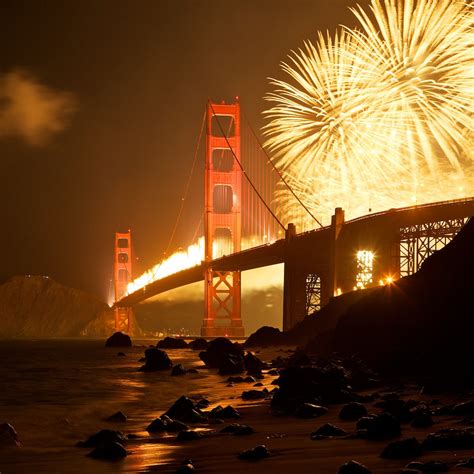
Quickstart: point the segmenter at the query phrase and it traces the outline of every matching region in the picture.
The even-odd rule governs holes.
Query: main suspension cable
[[[204,111],[200,129],[199,137],[196,144],[195,148],[193,161],[189,176],[186,185],[184,193],[181,199],[180,207],[174,227],[169,241],[164,254],[166,257],[173,241],[184,207],[185,203],[189,190],[195,167],[197,160],[200,145],[204,128],[206,116],[206,111]]]

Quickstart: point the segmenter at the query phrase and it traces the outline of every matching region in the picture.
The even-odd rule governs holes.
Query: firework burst
[[[333,38],[319,34],[316,45],[306,42],[303,49],[292,53],[289,63],[283,63],[282,68],[291,81],[272,80],[276,90],[266,97],[274,106],[265,112],[270,121],[264,129],[267,139],[266,146],[276,156],[277,164],[313,212],[327,218],[336,206],[343,206],[350,217],[365,213],[370,208],[375,210],[474,194],[472,135],[473,72],[474,64],[473,53],[472,10],[467,2],[459,0],[372,0],[369,14],[360,7],[353,9],[361,28],[354,30],[344,28]],[[282,203],[281,213],[288,218],[295,216],[294,202],[285,198],[285,191],[281,190],[278,196]]]

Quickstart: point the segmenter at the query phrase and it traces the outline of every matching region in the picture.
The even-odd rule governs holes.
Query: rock
[[[243,400],[254,400],[263,399],[268,395],[268,391],[258,390],[248,390],[243,392],[241,396]]]
[[[310,403],[303,403],[297,408],[295,412],[295,416],[299,418],[313,418],[318,417],[324,415],[328,412],[327,408],[319,405],[315,405]]]
[[[410,425],[416,428],[426,428],[433,425],[433,420],[430,414],[428,413],[420,413],[414,417]]]
[[[416,438],[412,437],[401,440],[392,442],[385,447],[381,454],[381,457],[387,459],[402,459],[414,457],[421,455],[422,451],[421,445]]]
[[[170,337],[165,337],[165,339],[161,340],[157,343],[156,347],[162,349],[180,349],[187,348],[188,344],[182,339]]]
[[[344,405],[341,409],[339,414],[339,418],[343,420],[352,420],[356,421],[362,417],[367,416],[367,410],[363,404],[356,402],[351,402]]]
[[[187,372],[183,365],[182,364],[178,364],[174,366],[173,367],[170,375],[173,376],[185,375]]]
[[[452,415],[457,415],[464,416],[472,414],[474,414],[474,400],[470,400],[465,402],[454,405],[450,410]]]
[[[261,371],[267,367],[265,363],[263,362],[256,356],[250,352],[247,352],[244,357],[244,363],[246,372],[251,375],[253,374],[257,374],[261,373]]]
[[[146,430],[150,433],[162,432],[166,431],[166,425],[167,425],[161,418],[157,418],[151,422],[147,427]]]
[[[244,382],[247,383],[255,383],[256,381],[256,379],[255,378],[251,376],[248,376],[244,378]]]
[[[270,454],[268,450],[265,445],[259,445],[254,448],[241,452],[238,456],[238,458],[242,460],[246,460],[255,461],[263,459],[270,456]]]
[[[178,432],[182,431],[189,430],[189,426],[184,423],[177,420],[171,420],[170,422],[166,423],[166,431],[169,432]]]
[[[220,368],[223,360],[231,356],[235,359],[242,358],[242,367],[243,365],[243,351],[240,345],[236,343],[232,343],[229,339],[222,337],[218,337],[210,342],[206,350],[199,353],[199,356],[206,365],[211,368]]]
[[[263,385],[263,383],[259,382],[256,383],[252,386],[257,387],[262,387]]]
[[[348,434],[345,430],[334,425],[329,423],[326,423],[315,431],[316,432],[311,433],[311,438],[314,440],[325,438],[332,437],[346,436]]]
[[[421,462],[411,462],[406,465],[404,469],[409,470],[416,472],[422,472],[432,474],[439,472],[446,472],[450,469],[447,464],[439,461],[429,461],[425,463]]]
[[[220,406],[215,407],[210,413],[209,411],[209,417],[215,419],[236,419],[240,418],[240,415],[238,411],[231,406],[229,405],[224,408]]]
[[[339,468],[338,473],[339,474],[371,474],[371,472],[366,466],[356,461],[352,460],[350,461],[345,463]]]
[[[192,430],[184,430],[179,432],[176,439],[179,441],[191,441],[196,440],[202,437],[202,435],[200,432]]]
[[[20,447],[21,444],[18,438],[18,435],[15,429],[11,424],[7,423],[2,423],[0,426],[0,448],[7,447]]]
[[[201,410],[209,407],[210,403],[210,401],[206,399],[200,399],[195,405],[195,407]]]
[[[190,349],[194,350],[198,350],[202,351],[206,350],[208,346],[208,342],[203,338],[197,338],[189,343],[188,346]]]
[[[118,351],[117,356],[123,357],[127,355],[123,352],[119,352]]]
[[[155,371],[166,370],[170,369],[173,365],[166,352],[159,349],[154,348],[150,348],[145,350],[145,354],[146,360],[145,364],[138,370],[146,372]]]
[[[118,442],[114,441],[108,441],[98,446],[92,451],[87,456],[97,459],[112,460],[123,458],[127,456],[127,452],[122,444]]]
[[[250,335],[245,343],[245,347],[266,347],[279,345],[282,340],[282,332],[277,328],[267,326],[263,326],[254,333]]]
[[[388,413],[383,413],[378,415],[370,415],[359,419],[356,426],[358,436],[371,439],[381,439],[390,438],[400,435],[401,430],[399,421],[392,415]]]
[[[279,372],[277,369],[272,369],[268,371],[268,375],[273,376],[279,376],[280,373]]]
[[[242,373],[245,369],[243,358],[242,356],[238,356],[233,354],[226,354],[222,356],[220,361],[218,374],[224,375],[237,374]]]
[[[105,346],[108,347],[131,347],[132,343],[131,339],[128,335],[121,332],[116,332],[106,340]]]
[[[195,418],[195,410],[196,408],[192,400],[185,396],[181,396],[167,411],[165,415],[173,419],[184,421],[190,421]]]
[[[320,403],[324,404],[337,403],[343,403],[352,401],[344,371],[340,368],[332,366],[322,367],[304,367],[292,366],[282,370],[279,378],[272,382],[279,386],[279,390],[275,394],[272,400],[271,407],[284,412],[290,413],[294,412],[301,403]]]
[[[457,465],[459,467],[474,468],[474,457],[471,457],[470,459],[459,462]]]
[[[243,383],[245,380],[245,378],[241,376],[232,376],[227,379],[228,384],[229,383]]]
[[[117,412],[107,418],[106,417],[106,421],[117,423],[122,423],[127,421],[127,418],[125,414],[124,414],[120,411]]]
[[[427,438],[422,442],[423,449],[431,451],[432,450],[445,450],[468,449],[474,449],[474,428],[469,427],[464,429],[450,428],[439,430],[433,433],[429,434]]]
[[[104,429],[92,435],[85,441],[81,441],[77,443],[77,447],[84,447],[89,448],[102,446],[100,445],[115,443],[122,444],[126,442],[126,439],[123,433],[119,431]]]
[[[176,474],[191,474],[195,472],[195,467],[194,469],[193,461],[188,459],[189,460],[184,461],[180,467],[176,470]]]
[[[229,433],[233,435],[240,436],[248,435],[251,434],[255,433],[254,429],[247,425],[237,424],[236,423],[227,426],[220,431],[222,433]]]

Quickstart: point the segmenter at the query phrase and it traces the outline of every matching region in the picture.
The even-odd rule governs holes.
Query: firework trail
[[[352,10],[360,24],[358,29],[343,28],[334,38],[320,34],[315,45],[307,41],[303,48],[292,54],[282,66],[290,81],[272,80],[275,90],[266,97],[273,107],[265,112],[269,122],[264,129],[268,149],[275,154],[277,165],[311,210],[327,221],[335,206],[342,206],[349,217],[394,207],[474,195],[474,162],[472,124],[474,96],[473,10],[469,3],[461,0],[372,0],[369,13],[358,7]],[[294,220],[302,213],[282,188],[276,194],[282,217]]]

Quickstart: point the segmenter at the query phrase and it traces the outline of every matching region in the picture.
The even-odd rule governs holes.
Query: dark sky
[[[0,237],[3,256],[0,277],[4,279],[17,274],[37,274],[48,275],[63,283],[106,297],[112,268],[113,236],[116,230],[132,228],[135,250],[144,268],[156,263],[166,247],[192,160],[194,148],[207,98],[231,100],[237,94],[255,130],[263,124],[261,113],[266,107],[262,97],[270,90],[267,77],[283,77],[278,66],[291,50],[299,47],[305,39],[314,39],[318,30],[334,29],[340,24],[354,25],[348,6],[355,6],[356,0],[170,0],[121,0],[42,1],[0,0],[0,76],[21,69],[49,88],[75,94],[77,108],[68,127],[43,146],[33,146],[18,138],[0,137],[1,209],[2,213]],[[179,229],[175,245],[188,241],[195,226]],[[202,182],[194,185],[193,205],[200,208]]]

